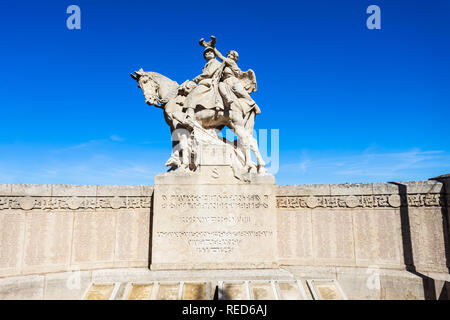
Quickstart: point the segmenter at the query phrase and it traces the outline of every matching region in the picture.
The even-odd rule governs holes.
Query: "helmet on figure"
[[[215,56],[214,49],[211,47],[206,47],[204,50],[203,55],[205,59],[207,58],[206,55],[208,52],[212,52],[213,56]]]

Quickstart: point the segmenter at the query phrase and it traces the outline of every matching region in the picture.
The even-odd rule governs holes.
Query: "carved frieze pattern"
[[[315,195],[305,196],[285,195],[276,197],[277,203],[277,208],[281,209],[312,208],[397,208],[402,206],[417,207],[438,207],[445,206],[446,202],[444,198],[441,194],[436,194],[429,193],[425,194],[409,194],[405,195],[393,194],[367,195],[345,195],[337,196]],[[450,198],[446,199],[448,203]]]
[[[316,208],[398,208],[402,206],[417,207],[436,207],[447,206],[450,202],[450,195],[446,199],[440,194],[426,193],[428,194],[409,194],[405,196],[396,194],[372,195],[346,195],[336,196],[314,195],[306,196],[284,195],[276,197],[277,209]],[[103,209],[126,209],[151,208],[151,196],[125,196],[121,197],[117,196],[111,197],[68,196],[54,197],[30,196],[0,196],[0,210],[14,209],[19,210],[72,210]]]
[[[100,197],[78,196],[45,197],[35,196],[2,196],[0,199],[0,210],[14,209],[19,210],[63,210],[116,209],[128,209],[151,208],[151,196],[126,196]]]

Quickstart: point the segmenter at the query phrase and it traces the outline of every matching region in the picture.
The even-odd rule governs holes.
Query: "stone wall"
[[[447,272],[448,254],[448,227],[447,195],[440,181],[418,181],[393,184],[387,183],[281,186],[277,187],[277,214],[278,255],[281,265],[306,266],[376,267],[383,268],[404,269],[406,264],[413,265],[418,271]],[[153,186],[86,186],[64,185],[0,185],[0,277],[95,269],[147,267],[149,262],[152,196]]]
[[[445,194],[442,183],[437,181],[412,181],[414,182],[320,185],[278,186],[277,197],[278,219],[278,254],[281,265],[300,265],[370,267],[404,269],[406,265],[420,271],[448,272],[447,265],[448,249],[448,216],[446,206],[449,196]]]
[[[151,202],[153,186],[91,186],[59,185],[0,185],[0,277],[63,271],[123,267],[144,267],[148,265]]]

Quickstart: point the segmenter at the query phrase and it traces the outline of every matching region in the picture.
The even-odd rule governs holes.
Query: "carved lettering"
[[[259,208],[263,209],[268,208],[268,195],[261,196],[256,194],[249,194],[245,195],[241,194],[236,195],[212,194],[173,194],[171,195],[162,195],[161,198],[162,201],[161,206],[162,208],[177,209],[259,209]]]

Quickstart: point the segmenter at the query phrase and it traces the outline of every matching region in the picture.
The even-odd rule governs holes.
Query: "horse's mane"
[[[174,85],[177,85],[178,87],[178,83],[165,76],[161,74],[156,72],[153,72],[149,71],[151,72],[146,72],[147,75],[156,82],[158,83],[165,82],[169,82]]]
[[[152,71],[148,72],[145,72],[145,76],[146,74],[159,88],[159,94],[161,97],[161,87],[165,88],[164,91],[165,93],[163,98],[166,100],[169,100],[175,97],[177,94],[178,89],[179,85],[176,81],[171,80],[171,79],[156,72],[150,72]]]

